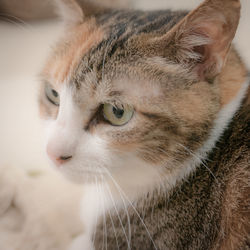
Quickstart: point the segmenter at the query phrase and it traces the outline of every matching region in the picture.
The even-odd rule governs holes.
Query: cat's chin
[[[84,171],[80,173],[67,171],[60,171],[63,175],[64,176],[71,181],[78,184],[94,183],[98,182],[98,183],[102,182],[105,178],[105,176],[104,175],[97,172],[91,171]]]

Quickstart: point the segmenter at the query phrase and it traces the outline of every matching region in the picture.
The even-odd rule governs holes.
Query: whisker
[[[107,243],[107,230],[106,215],[106,211],[104,211],[105,225],[105,247],[106,245],[105,249],[108,250]],[[105,204],[105,199],[104,201],[105,196],[103,196],[103,204]],[[103,175],[101,175],[103,182],[104,180],[103,179]]]
[[[104,205],[104,199],[102,194],[100,198],[103,200],[101,200],[102,206],[102,210],[103,226],[103,237],[102,250],[103,250],[106,245],[105,242],[106,244],[106,240],[105,236],[107,236],[106,219],[106,215]],[[98,190],[100,191],[101,189],[101,187],[99,183],[98,185]],[[102,192],[98,192],[100,193]]]
[[[99,212],[99,205],[98,208],[98,212],[95,217],[95,225],[93,235],[93,240],[92,238],[93,244],[95,242],[97,227],[98,221],[98,217],[97,219]],[[95,184],[98,192],[98,196],[99,198],[100,194],[98,183],[96,175],[95,177]]]
[[[154,249],[157,249],[157,247],[147,227],[140,215],[139,213],[127,196],[121,188],[119,184],[116,181],[108,170],[107,168],[104,169],[108,172],[107,173],[113,182],[117,189],[117,190],[121,190],[120,191],[123,196],[128,202],[135,212],[145,229],[154,247]]]
[[[113,196],[111,192],[110,188],[107,184],[107,191],[108,191],[112,202],[115,210],[118,217],[119,222],[122,228],[122,230],[126,239],[129,249],[131,248],[130,245],[130,243],[127,236],[126,231],[124,227],[120,216],[118,211],[117,207],[113,198]]]
[[[204,166],[215,180],[217,183],[218,181],[216,177],[211,170],[204,162],[202,158],[200,157],[194,152],[186,147],[182,144],[178,143],[180,146],[184,148],[187,152],[198,160],[202,165],[203,166]]]
[[[128,249],[131,249],[131,226],[130,217],[128,211],[127,206],[122,194],[121,194],[119,190],[118,191],[122,200],[125,212],[127,217],[128,229],[128,240],[129,244],[128,245]]]
[[[118,241],[117,234],[113,220],[110,210],[109,208],[108,211],[110,219],[112,226],[115,236],[117,248],[119,250],[119,246]],[[105,181],[106,188],[108,188],[108,185]],[[113,194],[109,193],[109,196]]]

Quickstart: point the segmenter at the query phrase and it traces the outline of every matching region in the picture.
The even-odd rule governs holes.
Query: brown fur
[[[241,60],[238,54],[237,54],[235,50],[234,50],[228,55],[227,62],[228,62],[223,69],[223,70],[220,76],[221,101],[221,105],[223,106],[231,101],[238,92],[244,82],[246,74],[247,74],[246,68],[242,65]]]
[[[250,89],[249,89],[245,104],[240,114],[236,116],[235,120],[238,119],[236,127],[232,132],[226,154],[232,156],[227,159],[224,155],[222,166],[230,169],[228,175],[225,179],[226,185],[225,191],[223,197],[222,210],[221,214],[222,218],[221,223],[221,229],[217,240],[216,249],[246,249],[250,247],[250,205],[250,168],[249,134],[250,128],[249,129],[250,115],[249,110],[250,106]],[[240,134],[243,130],[244,134]]]
[[[95,135],[107,143],[107,149],[111,152],[123,155],[135,154],[137,158],[151,165],[158,170],[163,179],[180,170],[185,170],[184,162],[190,158],[190,152],[195,152],[204,145],[214,125],[214,121],[219,111],[234,98],[246,78],[246,69],[231,44],[238,24],[240,9],[239,0],[207,0],[191,13],[163,11],[149,12],[122,10],[107,10],[90,18],[86,17],[82,24],[77,24],[60,43],[43,71],[44,81],[52,84],[58,92],[65,83],[71,87],[74,103],[85,115],[81,125],[87,133]],[[247,193],[247,183],[249,156],[249,148],[246,140],[249,136],[248,105],[246,101],[244,107],[239,111],[230,127],[208,158],[207,165],[213,174],[201,164],[192,176],[188,176],[186,181],[177,183],[169,195],[166,190],[158,193],[156,189],[152,199],[147,192],[137,204],[137,208],[146,223],[155,243],[159,249],[221,249],[229,247],[247,246],[246,238],[247,233],[246,213],[244,197]],[[129,123],[123,126],[113,126],[103,117],[102,106],[106,102],[114,105],[125,104],[131,105],[135,111]],[[132,249],[153,249],[153,246],[138,216],[130,209],[132,233]],[[55,114],[58,108],[49,103],[41,92],[41,99],[42,114]],[[128,248],[117,216],[114,220],[121,249]],[[108,234],[108,249],[116,249],[116,242],[112,230],[111,221],[109,221]],[[102,230],[101,225],[96,240],[97,248],[102,242]],[[236,186],[235,177],[242,185]],[[239,146],[240,137],[244,142]],[[126,219],[121,211],[124,224]],[[245,192],[239,194],[241,187]],[[242,210],[235,208],[242,205]]]
[[[143,219],[159,250],[160,249],[231,249],[248,249],[250,243],[249,196],[250,183],[249,182],[249,174],[250,150],[249,146],[250,128],[249,129],[250,119],[249,113],[250,107],[250,91],[241,109],[236,115],[233,121],[210,155],[205,163],[209,169],[213,172],[214,176],[201,164],[196,172],[185,181],[174,188],[169,196],[165,194],[155,194],[151,199],[143,200],[142,204],[138,203],[136,208]],[[132,249],[139,249],[152,250],[154,248],[144,227],[132,208],[129,209],[132,234]],[[127,245],[122,228],[116,214],[114,212],[113,219],[116,229],[116,234],[120,249],[127,249]],[[107,214],[108,232],[108,249],[117,249],[116,241],[109,216]],[[96,239],[97,249],[101,249],[104,230],[100,224],[98,238]],[[125,212],[120,211],[120,217],[127,233],[128,231],[127,218]]]

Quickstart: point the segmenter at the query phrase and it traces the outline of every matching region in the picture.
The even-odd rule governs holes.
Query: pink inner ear
[[[170,46],[171,52],[175,57],[175,59],[185,67],[189,68],[196,74],[198,74],[198,78],[203,79],[211,80],[220,73],[225,62],[230,46],[238,25],[240,14],[240,2],[237,0],[207,0],[190,13],[174,27],[168,33],[165,38],[165,40]]]
[[[195,68],[198,74],[199,78],[203,80],[205,79],[210,80],[220,73],[226,58],[226,56],[230,47],[232,38],[233,38],[230,32],[228,32],[228,28],[225,23],[217,21],[210,23],[212,22],[206,24],[202,26],[202,32],[199,32],[200,36],[204,36],[211,41],[207,44],[193,47],[193,51],[201,56],[200,60]]]
[[[198,45],[200,46],[195,46],[193,49],[194,52],[202,56],[200,60],[201,63],[205,60],[206,56],[206,49],[205,45]]]

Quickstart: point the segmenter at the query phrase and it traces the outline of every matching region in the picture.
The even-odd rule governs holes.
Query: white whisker
[[[191,155],[203,165],[201,166],[204,166],[215,180],[217,183],[218,181],[216,177],[211,170],[204,162],[202,158],[197,155],[197,154],[186,147],[182,144],[178,143],[181,147],[182,147]]]
[[[102,209],[103,225],[103,239],[102,250],[103,250],[106,245],[107,229],[106,220],[106,216],[104,204],[104,199],[102,194],[100,198],[102,199],[101,201],[102,205]],[[99,183],[98,186],[99,191],[101,190],[101,186]],[[99,194],[101,193],[100,191]]]
[[[112,226],[115,236],[117,248],[119,250],[119,246],[118,241],[117,234],[114,223],[112,217],[110,210],[109,208],[108,211],[110,219]],[[105,181],[105,184],[106,188],[109,188],[107,183]],[[111,192],[109,192],[109,196],[113,195],[111,193]],[[111,197],[110,198],[111,200]]]
[[[95,242],[97,227],[98,221],[98,217],[97,219],[99,212],[99,207],[98,205],[97,215],[96,213],[95,219],[95,223],[93,235],[93,240],[92,238],[93,244]],[[95,184],[97,189],[98,195],[99,197],[100,195],[100,191],[99,191],[97,178],[95,175]]]
[[[113,196],[111,192],[110,188],[107,184],[107,191],[108,191],[113,205],[115,210],[118,217],[119,222],[122,228],[122,230],[125,236],[128,246],[129,249],[131,249],[129,240],[128,239],[125,228],[124,227],[120,216],[118,211],[117,207],[113,198]]]
[[[157,246],[156,246],[154,241],[147,227],[136,208],[134,206],[127,196],[121,188],[119,184],[116,181],[108,170],[108,169],[105,168],[105,169],[107,172],[107,173],[113,182],[117,189],[118,190],[120,191],[123,196],[128,202],[129,204],[133,209],[140,220],[146,231],[154,247],[154,249],[157,249]]]

